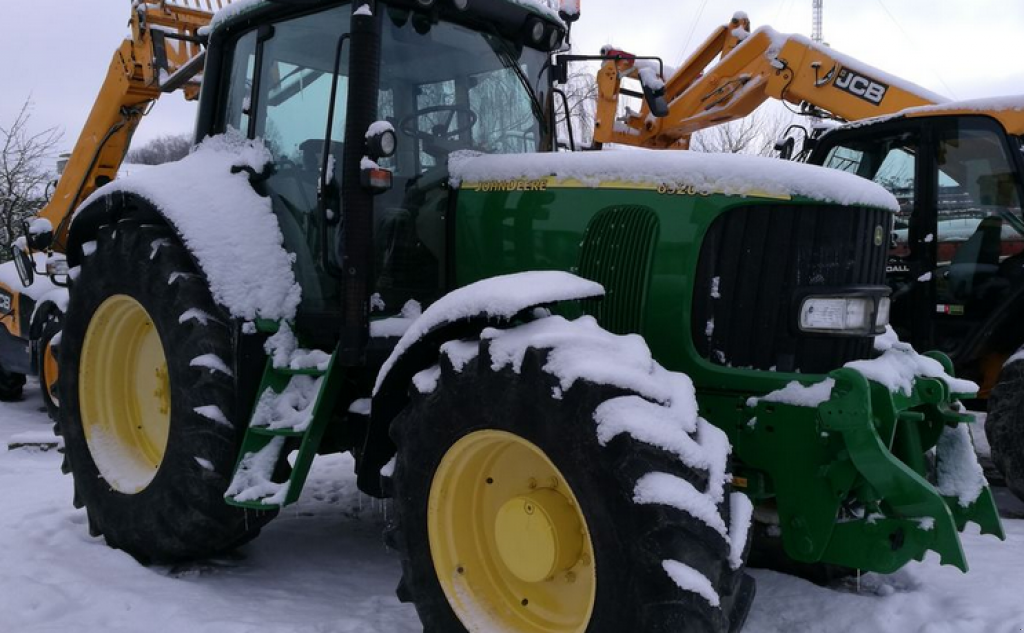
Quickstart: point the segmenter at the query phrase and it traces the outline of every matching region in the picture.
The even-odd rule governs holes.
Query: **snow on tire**
[[[226,368],[234,364],[234,341],[229,319],[213,300],[206,283],[188,253],[168,228],[125,221],[99,228],[96,248],[86,257],[71,292],[60,355],[60,433],[65,437],[65,471],[74,473],[75,506],[87,508],[90,531],[144,562],[171,561],[204,557],[233,548],[254,537],[274,513],[247,511],[227,505],[222,497],[228,486],[247,421],[243,412],[236,410],[236,383],[231,372],[214,371],[193,359],[216,356]],[[180,318],[194,308],[216,316],[205,323]],[[221,414],[216,421],[201,412],[215,409]],[[129,407],[121,407],[121,400],[132,401]]]
[[[554,631],[603,633],[736,630],[742,625],[754,593],[753,581],[744,571],[751,507],[745,495],[730,492],[727,439],[721,431],[699,418],[690,379],[659,367],[640,337],[610,335],[587,316],[573,321],[550,316],[508,330],[486,329],[478,341],[452,341],[443,346],[439,366],[422,371],[413,382],[410,405],[394,420],[391,433],[398,450],[392,474],[396,520],[388,541],[402,552],[404,573],[398,597],[414,603],[427,632]]]

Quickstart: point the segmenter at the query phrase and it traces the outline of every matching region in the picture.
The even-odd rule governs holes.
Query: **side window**
[[[939,303],[962,309],[988,304],[988,298],[1005,290],[1006,277],[1024,251],[1024,222],[1022,218],[1020,192],[1001,135],[987,126],[964,122],[940,135],[936,148],[936,162],[938,170],[937,240],[937,263],[940,274],[936,279]]]
[[[256,32],[251,31],[240,38],[235,47],[229,82],[227,108],[225,119],[226,127],[236,129],[247,135],[249,126],[252,88],[255,69]]]
[[[256,30],[242,35],[236,43],[229,76],[228,95],[224,113],[224,125],[261,138],[274,157],[274,164],[263,184],[279,222],[286,246],[294,258],[293,269],[303,289],[303,309],[316,310],[338,306],[339,283],[327,272],[324,260],[335,255],[338,232],[325,222],[319,205],[318,188],[324,163],[324,142],[335,75],[336,50],[339,40],[348,31],[351,6],[343,6],[278,22],[261,37]],[[329,170],[342,156],[348,84],[348,49],[344,49],[337,84],[333,125],[326,164]]]
[[[276,24],[274,36],[264,45],[259,94],[256,135],[262,138],[277,159],[309,169],[318,169],[317,161],[326,129],[326,116],[328,112],[334,73],[335,40],[348,29],[345,15],[320,14]],[[337,94],[332,136],[332,141],[340,141],[344,136],[348,78],[343,74],[338,77]],[[341,69],[342,73],[348,68],[346,56],[342,59]],[[326,45],[311,47],[309,42],[321,42]]]
[[[894,257],[907,257],[910,253],[909,239],[910,219],[915,206],[915,194],[917,136],[904,133],[881,139],[874,138],[837,145],[830,150],[823,165],[851,173],[876,182],[888,190],[897,198],[900,208],[895,217],[890,254]]]

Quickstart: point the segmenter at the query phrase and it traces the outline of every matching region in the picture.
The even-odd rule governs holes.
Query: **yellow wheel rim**
[[[48,340],[43,352],[43,361],[44,387],[45,388],[50,400],[54,405],[59,406],[60,402],[57,387],[59,370],[57,360],[53,352],[53,347]]]
[[[86,331],[79,374],[79,396],[84,433],[94,461],[102,476],[115,490],[127,494],[139,493],[153,480],[164,458],[170,426],[170,389],[166,359],[162,342],[149,314],[135,299],[125,295],[115,295],[104,301],[96,311]]]
[[[435,571],[452,609],[470,633],[481,633],[495,630],[537,633],[582,633],[590,620],[596,597],[596,575],[591,538],[580,506],[565,478],[539,447],[511,433],[490,430],[475,432],[461,439],[445,454],[431,485],[428,509],[428,535]]]

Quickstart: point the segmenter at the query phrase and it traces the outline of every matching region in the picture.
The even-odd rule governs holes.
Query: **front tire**
[[[985,424],[985,432],[991,448],[992,463],[1003,474],[1007,486],[1019,499],[1024,500],[1024,358],[1010,363],[1004,367],[988,401],[988,413]]]
[[[234,336],[229,317],[213,300],[205,279],[175,235],[165,227],[124,221],[99,229],[95,251],[86,258],[71,291],[60,354],[60,430],[65,439],[67,465],[74,475],[76,506],[86,506],[91,532],[146,563],[197,559],[228,550],[254,537],[273,514],[243,510],[226,504],[224,499],[247,422],[235,405]]]
[[[398,450],[393,477],[397,525],[389,536],[404,558],[399,597],[414,602],[425,629],[431,633],[481,633],[498,630],[516,633],[654,633],[739,630],[755,591],[740,562],[747,542],[746,527],[730,525],[730,505],[749,503],[731,495],[723,482],[717,504],[710,496],[716,467],[684,463],[677,453],[622,432],[600,438],[595,418],[601,405],[640,398],[629,390],[580,379],[562,393],[559,381],[545,370],[548,350],[529,348],[519,369],[496,369],[486,341],[474,360],[453,362],[443,354],[440,365],[416,381],[421,386],[437,381],[425,394],[414,388],[412,402],[394,422],[391,431]],[[721,447],[719,475],[724,474],[726,449],[717,444],[719,430],[705,426],[689,435],[710,464]],[[665,500],[684,487],[694,493],[692,508]],[[643,399],[648,408],[669,410]]]

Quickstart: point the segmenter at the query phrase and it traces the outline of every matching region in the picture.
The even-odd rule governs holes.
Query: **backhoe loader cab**
[[[920,347],[935,347],[949,354],[966,377],[990,387],[1002,363],[1020,346],[1019,319],[1023,308],[1013,300],[1024,279],[1024,217],[1022,213],[1024,162],[1021,137],[1008,135],[1002,124],[992,117],[967,114],[958,116],[897,117],[892,120],[840,128],[824,136],[809,162],[854,173],[883,185],[900,199],[887,269],[895,299],[892,323],[901,337]],[[1002,336],[974,337],[970,332],[1004,332]]]
[[[77,504],[87,507],[91,532],[144,561],[205,557],[249,541],[283,506],[296,502],[316,454],[351,451],[361,491],[395,504],[385,540],[403,557],[399,598],[415,603],[425,630],[451,632],[737,631],[742,625],[755,590],[744,570],[755,503],[776,550],[802,563],[889,572],[932,551],[966,571],[958,534],[969,521],[998,536],[1000,524],[955,402],[974,387],[949,375],[947,358],[922,356],[887,335],[889,291],[884,282],[887,239],[898,204],[886,190],[849,173],[752,157],[645,152],[555,152],[551,53],[562,45],[567,27],[547,3],[530,0],[354,0],[350,2],[242,2],[211,23],[197,129],[200,143],[189,157],[101,187],[69,219],[70,298],[59,349],[61,424]]]

